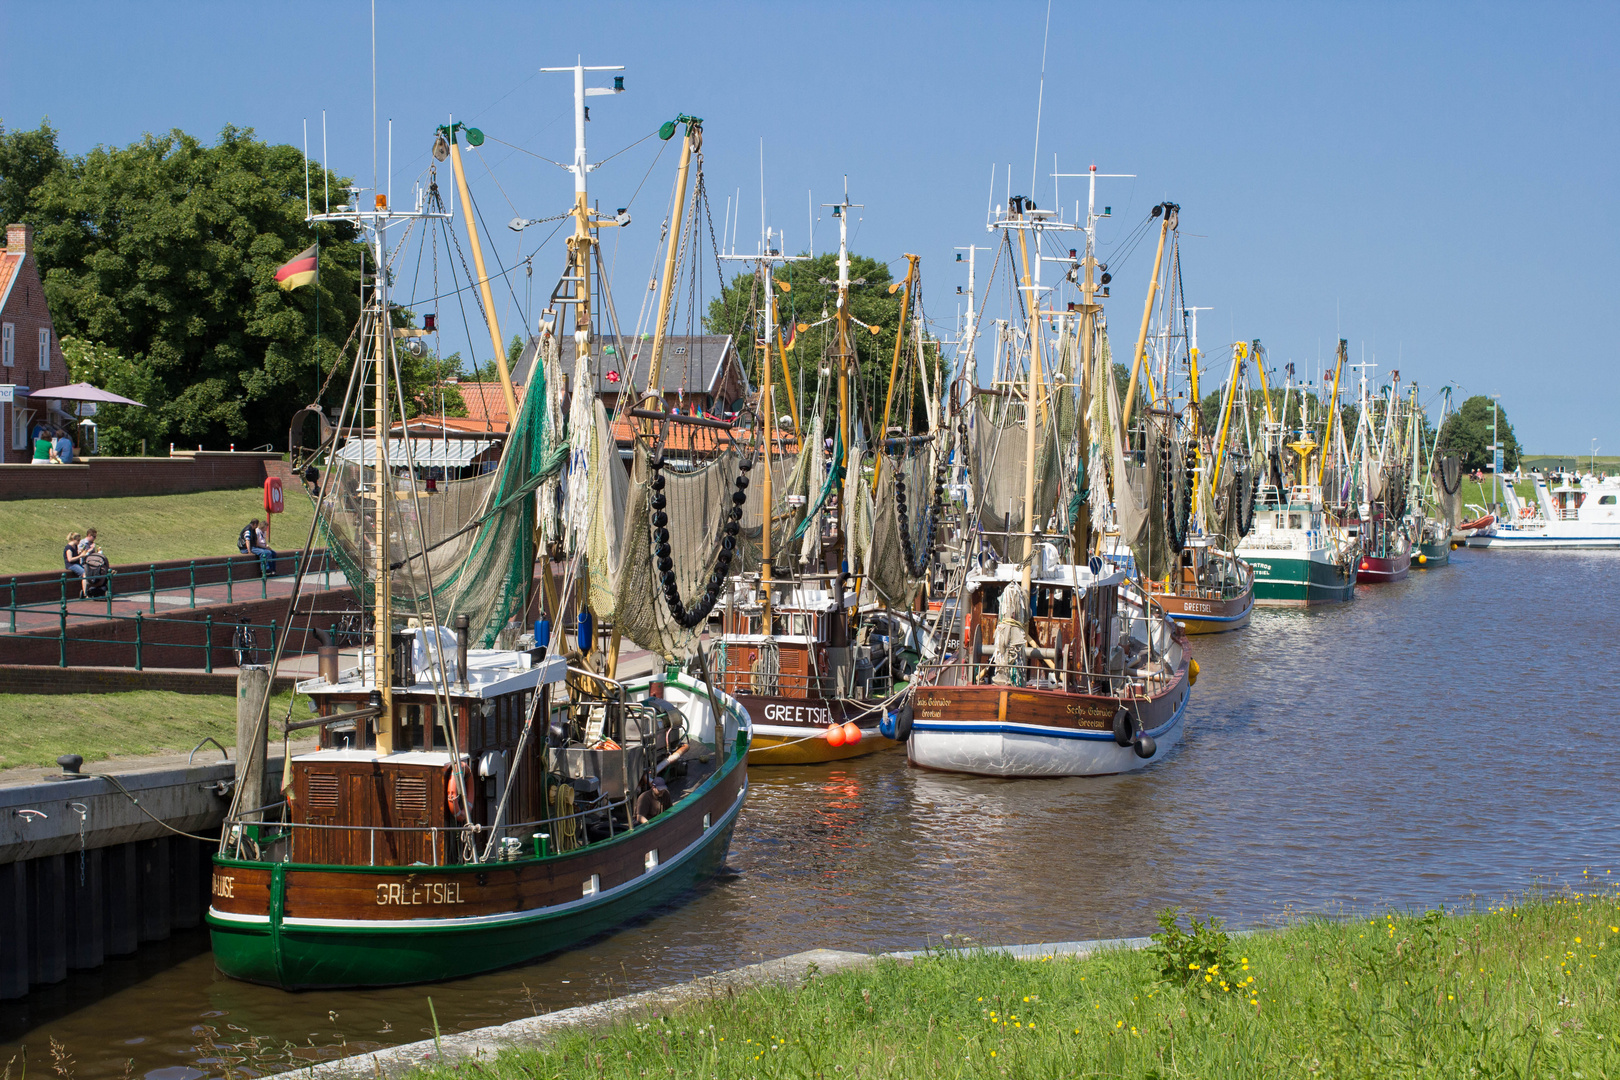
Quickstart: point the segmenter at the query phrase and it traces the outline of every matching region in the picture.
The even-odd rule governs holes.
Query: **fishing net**
[[[397,611],[426,617],[435,610],[441,624],[450,624],[456,615],[468,616],[472,638],[489,648],[510,619],[522,616],[535,562],[535,488],[563,466],[564,448],[553,446],[545,420],[545,382],[541,376],[531,383],[495,469],[475,478],[440,482],[434,492],[413,491],[409,481],[390,475],[395,494],[389,505],[387,562],[393,569],[391,597]],[[375,465],[334,456],[327,467],[334,470],[327,503],[316,508],[327,546],[367,610],[374,604],[375,528]],[[390,457],[390,470],[407,468],[407,458]]]
[[[1460,459],[1456,455],[1448,454],[1440,457],[1435,470],[1437,483],[1436,494],[1442,518],[1449,526],[1451,531],[1455,531],[1460,523],[1461,503],[1460,493],[1461,467]]]
[[[716,441],[704,430],[672,424],[681,445],[666,448],[663,468],[665,509],[654,510],[650,485],[653,474],[648,446],[640,439],[635,446],[629,495],[624,516],[624,540],[612,611],[615,626],[629,639],[673,662],[687,655],[698,640],[695,632],[679,625],[668,608],[653,549],[654,514],[666,514],[675,582],[686,605],[695,605],[708,587],[718,561],[720,545],[742,459],[737,447]]]
[[[978,398],[969,438],[970,471],[979,525],[984,531],[1015,533],[1029,531],[1024,505],[1027,437],[1023,403],[1010,398]],[[1056,426],[1049,421],[1042,423],[1040,404],[1036,404],[1037,433],[1035,471],[1034,523],[1045,526],[1060,488],[1057,461]],[[1022,557],[1026,546],[1022,537],[989,536],[987,542],[1000,558]]]
[[[864,553],[867,579],[880,598],[891,606],[910,607],[926,574],[933,527],[935,481],[931,440],[915,443],[905,439],[895,452],[886,453],[875,496],[862,484],[863,493],[873,507],[870,548]],[[897,483],[904,489],[904,512]]]
[[[825,453],[821,443],[822,420],[819,415],[812,417],[810,433],[790,455],[791,442],[779,449],[772,463],[772,563],[793,572],[804,558],[814,563],[820,552],[820,528],[809,518],[820,509],[817,499],[824,485]],[[737,555],[730,567],[732,573],[755,573],[764,563],[764,485],[760,483],[763,459],[754,468],[741,523]],[[779,446],[785,437],[778,433]]]
[[[630,478],[621,463],[604,405],[596,394],[574,393],[570,415],[570,443],[566,501],[567,541],[569,550],[585,553],[586,602],[592,611],[609,611],[615,603],[615,584],[622,557],[625,514]],[[592,385],[585,349],[580,351],[573,384],[578,388]]]

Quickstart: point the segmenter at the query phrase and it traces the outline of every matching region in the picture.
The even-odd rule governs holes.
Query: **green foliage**
[[[1247,960],[1240,965],[1233,959],[1230,937],[1224,932],[1217,917],[1201,923],[1196,916],[1188,916],[1188,931],[1180,929],[1178,909],[1170,908],[1162,911],[1158,917],[1161,932],[1150,937],[1154,944],[1146,950],[1158,959],[1160,978],[1163,984],[1184,989],[1206,999],[1242,989],[1242,972],[1247,970]]]
[[[1440,435],[1440,447],[1461,453],[1464,469],[1490,470],[1493,454],[1486,448],[1492,443],[1493,407],[1500,405],[1487,396],[1476,395],[1467,399],[1443,426]],[[1521,449],[1505,411],[1498,408],[1496,417],[1497,433],[1503,448],[1505,470],[1513,470],[1519,466]]]
[[[60,342],[71,382],[84,382],[142,403],[157,392],[155,381],[148,372],[111,347],[65,336]],[[164,426],[156,410],[128,405],[106,404],[99,407],[95,418],[98,434],[98,454],[110,456],[132,456],[140,453],[144,442],[148,453],[157,453],[164,441]]]
[[[57,132],[49,126],[48,120],[42,120],[38,129],[7,132],[0,120],[0,225],[25,222],[37,225],[33,194],[45,177],[61,168],[63,159],[57,144]]]
[[[441,357],[429,351],[420,358],[402,349],[398,354],[400,379],[410,418],[425,414],[464,417],[468,414],[465,401],[455,384],[447,381],[462,374],[462,359],[459,351]]]
[[[834,313],[837,295],[837,254],[831,253],[778,266],[774,276],[790,285],[790,291],[776,294],[782,341],[793,339],[793,347],[786,355],[796,394],[801,384],[807,396],[813,396],[824,357],[830,355],[836,334],[835,322],[813,325]],[[868,413],[881,414],[901,311],[902,291],[887,291],[893,280],[888,266],[873,258],[850,255],[850,313],[857,320],[880,329],[876,335],[855,323],[851,327],[861,377],[854,393]],[[753,272],[739,273],[710,303],[704,326],[706,333],[733,335],[750,370],[751,383],[758,386],[757,353],[750,345],[760,336],[769,301]],[[774,359],[776,381],[780,381],[780,361]],[[795,332],[796,324],[810,325],[809,330]],[[785,409],[785,397],[780,397],[777,407]]]
[[[141,397],[168,439],[189,443],[281,444],[291,412],[315,395],[317,382],[341,362],[338,352],[358,314],[358,277],[362,248],[348,225],[321,226],[320,278],[314,284],[285,293],[272,281],[275,268],[310,245],[313,238],[304,218],[305,167],[298,148],[257,141],[250,129],[226,127],[212,147],[180,131],[148,136],[123,149],[104,147],[60,162],[31,190],[37,252],[58,333],[109,347],[151,382]],[[310,181],[318,190],[324,182],[317,166]],[[334,175],[330,186],[341,190],[347,181]],[[320,336],[315,335],[317,299],[320,306]]]

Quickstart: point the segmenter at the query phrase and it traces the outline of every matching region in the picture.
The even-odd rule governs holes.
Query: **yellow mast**
[[[678,168],[674,205],[670,227],[651,356],[646,393],[658,396],[661,403],[661,369],[669,312],[671,306],[679,245],[679,237],[682,227],[691,161],[694,151],[702,146],[702,119],[683,115],[676,118],[675,124],[685,123],[687,127]]]
[[[793,431],[796,438],[800,435],[800,419],[787,360],[787,350],[778,342],[778,355],[780,360],[784,382],[784,387],[793,424]],[[766,289],[769,296],[770,333],[774,335],[777,331],[779,317],[776,302],[776,296],[768,283]],[[791,283],[777,281],[769,273],[766,280],[786,292],[791,289]]]
[[[1266,376],[1264,360],[1264,352],[1258,339],[1251,344],[1251,354],[1254,358],[1261,385],[1263,399],[1268,423],[1275,423],[1276,419],[1271,403],[1269,393],[1269,385]]]
[[[463,125],[456,123],[440,129],[447,137],[453,169],[465,217],[480,293],[485,311],[504,400],[508,411],[509,423],[516,426],[518,409],[496,311],[482,254],[479,236],[459,149],[457,131]],[[469,129],[469,143],[473,142],[475,129]],[[483,136],[479,133],[477,138],[480,143]]]
[[[919,259],[918,255],[906,254],[904,258],[908,260],[908,268],[903,286],[902,303],[882,421],[877,437],[879,441],[879,451],[874,468],[872,488],[874,494],[878,491],[884,459],[883,442],[887,437],[906,325],[910,310],[914,280]]]
[[[1318,470],[1318,487],[1324,482],[1326,461],[1332,446],[1332,438],[1336,417],[1341,373],[1347,357],[1347,340],[1341,338],[1338,345],[1333,387],[1328,410],[1327,422]]]
[[[766,431],[762,459],[762,562],[761,571],[763,598],[762,605],[762,633],[769,637],[772,633],[773,540],[772,536],[774,503],[772,479],[775,435],[774,404],[771,382],[771,343],[775,332],[774,311],[774,293],[770,290],[773,277],[769,264],[761,261],[760,271],[769,300],[768,304],[771,320],[764,329],[761,386],[762,420]]]
[[[1241,371],[1247,348],[1246,343],[1238,342],[1233,344],[1233,362],[1227,385],[1227,396],[1223,406],[1221,422],[1217,436],[1215,469],[1211,485],[1212,492],[1217,490],[1223,467],[1230,416],[1235,395],[1236,382]]]
[[[1126,438],[1145,356],[1146,338],[1154,301],[1159,288],[1159,279],[1167,236],[1180,207],[1168,202],[1159,205],[1155,212],[1162,217],[1161,230],[1138,335],[1130,380],[1120,422],[1120,438]]]

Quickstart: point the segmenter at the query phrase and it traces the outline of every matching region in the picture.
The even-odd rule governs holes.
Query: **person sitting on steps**
[[[70,532],[66,539],[66,545],[63,550],[64,567],[66,571],[78,577],[80,586],[80,597],[84,598],[86,594],[85,580],[85,568],[83,564],[84,553],[81,549],[81,535],[77,532]]]
[[[254,518],[240,533],[238,539],[238,548],[240,553],[256,555],[260,560],[262,573],[265,577],[274,576],[274,561],[277,554],[267,546],[267,532],[261,529],[260,519]]]

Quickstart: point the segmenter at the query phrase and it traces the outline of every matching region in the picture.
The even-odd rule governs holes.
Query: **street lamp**
[[[1499,441],[1498,424],[1498,402],[1501,394],[1492,394],[1493,427],[1492,460],[1493,486],[1493,494],[1496,505],[1500,506],[1500,468],[1503,458]]]

